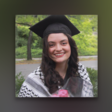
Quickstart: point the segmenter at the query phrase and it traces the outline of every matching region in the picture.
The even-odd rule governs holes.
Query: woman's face
[[[69,44],[68,37],[62,33],[53,33],[48,36],[48,41],[49,49],[48,47],[49,56],[54,62],[58,63],[67,62],[69,57],[70,57],[71,53],[71,49]]]

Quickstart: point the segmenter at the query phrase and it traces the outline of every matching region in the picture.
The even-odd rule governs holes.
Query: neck
[[[64,63],[56,63],[56,65],[55,69],[58,73],[59,72],[60,75],[64,80],[68,66],[68,63],[66,62]]]

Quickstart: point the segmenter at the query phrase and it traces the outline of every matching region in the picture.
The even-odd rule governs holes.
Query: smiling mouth
[[[61,53],[59,54],[55,54],[56,57],[61,57],[66,53]]]

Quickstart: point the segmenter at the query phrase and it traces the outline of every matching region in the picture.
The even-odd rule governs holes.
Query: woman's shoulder
[[[38,66],[33,72],[28,75],[28,77],[33,78],[38,78],[42,80],[43,82],[44,80],[44,76],[41,70],[40,66]]]
[[[44,81],[44,77],[42,72],[41,71],[40,67],[41,66],[37,67],[36,71],[35,69],[32,73],[30,73],[23,83],[20,90],[18,97],[45,97],[45,95],[41,92],[37,90],[40,89],[42,91],[43,91],[48,95],[49,95],[48,88],[45,86]]]

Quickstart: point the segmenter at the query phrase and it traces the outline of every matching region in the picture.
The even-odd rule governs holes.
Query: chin
[[[55,63],[60,63],[67,62],[67,60],[54,60]]]

